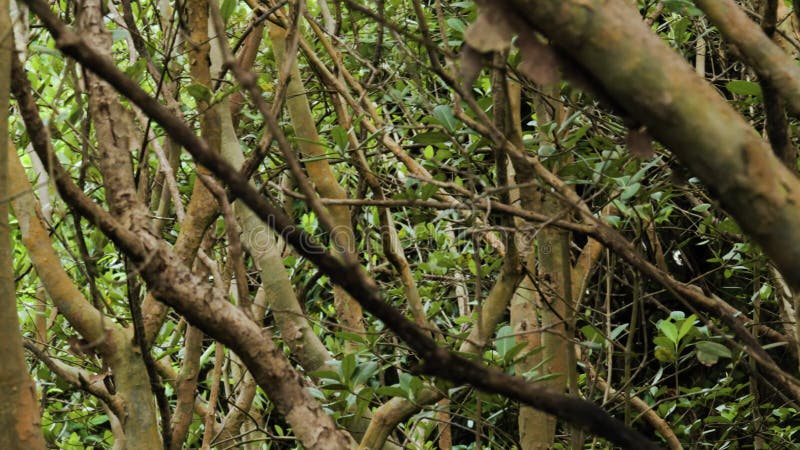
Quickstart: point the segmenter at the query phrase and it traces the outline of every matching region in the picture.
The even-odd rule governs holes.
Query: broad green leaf
[[[597,329],[591,325],[586,325],[581,327],[581,331],[587,340],[598,343],[605,341],[601,333],[597,331]]]
[[[452,109],[449,105],[440,105],[435,107],[433,111],[433,117],[450,132],[456,131],[457,122],[453,114]]]
[[[679,339],[678,336],[678,332],[676,327],[674,323],[669,321],[663,320],[658,323],[658,327],[665,337],[666,337],[673,343],[677,344]]]
[[[363,335],[356,333],[345,331],[340,331],[335,334],[339,338],[351,342],[361,343],[363,344],[367,342]]]
[[[620,198],[625,201],[633,197],[637,194],[641,187],[640,183],[635,182],[625,188],[621,194]]]
[[[679,340],[688,334],[690,330],[694,327],[694,323],[697,318],[693,313],[688,318],[684,320],[679,331],[678,336]]]
[[[670,319],[674,321],[680,321],[685,319],[686,317],[684,312],[679,310],[674,311],[670,312]]]
[[[412,139],[412,141],[419,144],[432,145],[441,143],[448,142],[450,138],[444,133],[437,131],[429,131],[416,134]]]
[[[340,381],[340,375],[337,371],[329,370],[322,369],[324,370],[319,370],[310,372],[309,375],[317,378],[338,381]]]
[[[619,216],[615,215],[608,215],[604,216],[605,221],[611,226],[615,228],[618,228],[621,224],[621,219]]]
[[[192,96],[195,100],[200,101],[209,101],[212,97],[212,93],[210,89],[206,86],[196,83],[194,83],[187,86],[186,89],[190,96]]]
[[[383,396],[392,397],[408,398],[409,394],[408,392],[397,386],[382,386],[375,389],[376,394]]]
[[[513,334],[513,330],[509,325],[505,325],[499,329],[497,333],[497,338],[494,343],[496,349],[500,357],[504,360],[507,353],[515,344],[515,340],[513,336],[510,336]]]
[[[456,31],[460,33],[464,32],[466,28],[466,24],[461,20],[456,18],[449,18],[446,20],[446,24],[451,28]]]
[[[696,343],[696,357],[700,363],[707,366],[711,366],[717,363],[720,358],[731,358],[732,355],[729,349],[723,345],[712,341],[701,341]]]
[[[236,0],[223,0],[223,1],[220,7],[220,11],[224,22],[227,24],[229,19],[234,11],[236,7]]]
[[[357,373],[354,379],[354,384],[358,385],[366,383],[375,373],[379,367],[377,361],[369,361],[360,365],[359,365]]]
[[[556,147],[553,146],[548,144],[547,144],[540,146],[537,152],[537,154],[541,157],[547,157],[552,155],[556,153],[557,151]]]
[[[432,184],[428,183],[424,183],[419,193],[418,197],[423,200],[427,200],[433,196],[438,190],[439,186]]]
[[[528,346],[528,342],[521,342],[508,349],[503,356],[504,360],[508,363],[513,363],[519,354]],[[543,346],[539,346],[527,352],[525,352],[524,357],[527,357],[534,354],[541,352],[544,348]]]
[[[331,129],[331,135],[333,138],[334,142],[342,151],[346,151],[349,146],[348,132],[341,126],[337,125]]]
[[[719,357],[729,358],[733,357],[731,351],[724,345],[716,342],[710,341],[698,341],[695,345],[699,353],[701,351],[704,353],[712,354]]]
[[[342,359],[341,365],[342,375],[342,381],[350,381],[356,369],[356,358],[354,354],[350,353],[345,355]]]
[[[751,96],[761,98],[763,95],[761,88],[759,84],[754,82],[742,80],[734,80],[726,83],[726,89],[730,92],[734,94],[740,95]]]
[[[655,348],[654,354],[655,358],[660,361],[669,363],[675,361],[675,354],[671,349],[659,346]]]

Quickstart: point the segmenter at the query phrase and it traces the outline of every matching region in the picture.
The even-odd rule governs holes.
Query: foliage
[[[364,200],[350,209],[355,239],[352,248],[392,305],[411,314],[407,293],[384,249],[378,198],[368,188],[355,159],[354,136],[391,207],[391,217],[431,325],[439,328],[439,343],[457,350],[480,319],[480,307],[499,277],[504,255],[484,237],[493,235],[509,249],[520,231],[499,213],[479,206],[480,198],[505,203],[510,189],[498,169],[498,157],[490,140],[466,124],[459,114],[478,117],[450,82],[467,27],[478,15],[473,2],[423,1],[420,18],[409,1],[362,2],[369,10],[383,9],[384,24],[347,6],[351,2],[334,2],[335,50],[345,70],[357,79],[385,123],[376,133],[367,129],[356,111],[349,130],[337,119],[333,87],[301,50],[296,58],[327,160],[350,198]],[[575,316],[580,394],[649,435],[653,431],[630,405],[609,397],[588,367],[625,395],[639,397],[670,426],[685,447],[741,448],[757,440],[763,448],[784,448],[797,441],[800,419],[792,401],[762,381],[749,358],[730,343],[731,332],[709,312],[691,310],[674,295],[608,250],[602,252]],[[528,155],[536,155],[582,198],[595,214],[623,235],[664,272],[722,298],[744,315],[783,333],[785,291],[769,261],[724,212],[703,185],[658,143],[653,158],[640,159],[626,150],[627,120],[566,81],[552,100],[570,112],[559,122],[537,117],[534,103],[542,91],[517,73],[519,57],[512,48],[505,74],[523,85],[522,143]],[[518,403],[420,375],[420,361],[380,322],[366,315],[364,334],[340,328],[331,279],[289,249],[281,249],[283,262],[306,318],[333,358],[324,368],[303,373],[314,383],[312,394],[340,425],[353,429],[360,418],[395,397],[415,402],[430,385],[446,393],[451,402],[445,417],[439,404],[428,405],[404,420],[390,438],[405,448],[438,448],[443,422],[449,422],[453,449],[518,447]],[[103,177],[97,167],[97,154],[82,69],[56,51],[53,39],[39,28],[29,28],[25,66],[60,163],[95,202],[106,205]],[[49,232],[63,267],[84,296],[105,312],[107,320],[127,327],[133,323],[129,304],[147,295],[121,250],[56,196],[50,186]],[[759,131],[764,126],[763,92],[746,67],[737,61],[691,1],[665,1],[651,29],[694,65],[702,41],[706,50],[705,76]],[[112,423],[102,401],[61,379],[40,360],[29,360],[42,400],[42,424],[47,442],[64,449],[105,448],[113,445]],[[44,296],[22,240],[16,238],[15,263],[19,315],[25,338],[32,343],[45,335],[47,352],[60,363],[103,377],[107,363],[81,347],[77,333]],[[220,104],[235,92],[231,76],[209,88],[189,78],[186,50],[172,45],[169,22],[153,1],[129,5],[157,71],[173,84],[182,115],[198,130],[202,103]],[[289,180],[285,159],[271,149],[253,177],[254,184],[283,205],[302,229],[330,245],[330,235]],[[289,425],[259,387],[240,443],[254,448],[300,448]],[[543,373],[541,365],[519,374],[517,363],[542,352],[518,343],[506,314],[477,358],[538,383],[558,375]],[[132,51],[132,35],[113,1],[106,23],[113,34],[113,62],[155,97],[164,94],[142,56]],[[155,216],[164,183],[159,161],[140,134],[147,127],[164,146],[164,130],[142,117],[134,118],[139,136],[131,156]],[[172,312],[151,348],[156,358],[177,371],[183,362],[185,321]],[[219,217],[207,236],[204,250],[219,268],[211,277],[229,290],[233,272],[225,219]],[[259,110],[245,101],[236,130],[246,157],[269,135]],[[265,97],[272,102],[282,77],[268,41],[258,51],[253,68]],[[220,6],[230,40],[235,43],[251,30],[253,11],[248,3],[224,0]],[[217,421],[232,411],[241,373],[239,362],[229,356],[223,371]],[[184,152],[173,169],[179,195],[185,206],[197,181],[195,165]],[[491,116],[494,90],[491,70],[485,69],[469,89],[481,109]],[[214,343],[204,340],[197,396],[207,400],[213,383]],[[20,118],[12,118],[12,136],[31,178],[46,176],[23,151],[30,142]],[[410,171],[381,141],[387,134],[432,176],[430,180]],[[157,219],[161,236],[173,244],[182,230],[173,206]],[[307,22],[298,28],[325,65],[336,65]],[[264,276],[252,255],[245,256],[249,293],[255,297]],[[272,310],[263,322],[292,359],[289,332],[279,329]],[[785,370],[795,373],[797,365],[786,348],[773,344],[764,346]],[[184,445],[200,447],[205,424],[195,417]],[[294,146],[301,141],[288,114],[281,114],[280,125]],[[572,263],[590,236],[571,233]],[[555,446],[568,449],[571,429],[561,423]],[[310,19],[322,21],[321,0],[306,2]],[[73,1],[54,4],[63,19],[73,20]],[[165,394],[174,407],[177,388],[169,381]],[[643,16],[662,6],[637,2]],[[444,204],[444,195],[451,195],[467,207]]]

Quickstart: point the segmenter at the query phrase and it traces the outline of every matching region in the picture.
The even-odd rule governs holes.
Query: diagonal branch
[[[102,77],[149,115],[190,152],[197,162],[211,169],[230,189],[232,194],[239,198],[280,234],[302,255],[318,266],[320,270],[345,289],[366,309],[383,321],[418,353],[424,362],[423,370],[430,375],[438,376],[460,384],[470,384],[482,390],[506,396],[547,412],[627,447],[658,448],[643,436],[612,417],[594,403],[550,392],[518,377],[510,376],[500,370],[470,361],[437,346],[424,330],[417,326],[381,298],[377,285],[355,261],[342,261],[295,226],[281,210],[266,200],[242,178],[236,169],[210,150],[206,143],[115,67],[113,62],[97,54],[51,12],[42,0],[25,0],[32,11],[40,17],[55,39],[59,49]],[[136,256],[143,265],[143,275],[163,300],[211,335],[240,352],[243,360],[253,372],[262,387],[271,391],[277,390],[273,384],[284,380],[260,376],[266,372],[276,376],[274,368],[265,366],[264,353],[254,351],[244,344],[260,340],[260,330],[247,320],[241,311],[224,302],[215,302],[213,293],[200,286],[199,280],[186,270],[171,264],[173,259],[169,251],[152,239],[140,239],[101,217],[106,213],[87,199],[79,207],[89,218],[98,218],[98,226],[127,251]],[[62,176],[58,176],[59,187],[65,186],[64,195],[76,203],[82,196],[75,185]],[[164,271],[174,280],[186,280],[178,285],[159,283]],[[275,400],[284,413],[292,406],[280,403],[285,397]],[[223,328],[221,317],[228,318],[227,328]],[[268,351],[274,354],[280,350],[273,348]],[[300,376],[294,371],[292,378]]]

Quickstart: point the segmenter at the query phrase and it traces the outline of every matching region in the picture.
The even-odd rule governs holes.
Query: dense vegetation
[[[0,265],[2,343],[0,381],[8,386],[0,426],[3,448],[510,448],[647,448],[645,439],[670,448],[791,448],[800,438],[798,271],[796,122],[800,109],[800,13],[778,0],[629,1],[261,0],[109,1],[0,1],[0,107],[10,140],[0,153],[0,214]]]

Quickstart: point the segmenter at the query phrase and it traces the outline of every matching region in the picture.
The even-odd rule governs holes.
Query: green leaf
[[[337,147],[343,151],[347,150],[349,146],[348,132],[341,126],[336,125],[331,131],[331,135]]]
[[[615,215],[606,215],[604,218],[607,223],[611,226],[615,228],[619,227],[621,223],[621,219],[619,216]]]
[[[412,377],[409,381],[409,388],[413,397],[416,397],[416,394],[420,392],[424,387],[424,385],[421,379],[420,378],[415,376],[416,377]]]
[[[336,371],[330,370],[316,370],[318,371],[313,371],[309,373],[310,376],[318,378],[339,381],[341,376]]]
[[[365,363],[360,365],[357,373],[354,380],[355,385],[365,384],[375,373],[378,369],[378,363],[375,361],[369,361]]]
[[[722,344],[716,342],[710,341],[700,341],[695,344],[695,346],[698,351],[698,353],[702,353],[718,357],[731,358],[732,354],[728,348]]]
[[[186,87],[188,94],[198,101],[203,101],[208,102],[212,97],[212,93],[210,89],[206,86],[197,83],[193,83]]]
[[[356,359],[355,355],[351,353],[344,356],[341,363],[342,375],[342,380],[347,381],[351,380],[354,373],[356,369]]]
[[[134,80],[141,83],[141,82],[146,71],[147,60],[144,58],[139,58],[132,66],[128,67],[125,71],[126,75],[127,75]]]
[[[383,386],[379,387],[375,390],[376,394],[383,396],[392,397],[408,398],[408,392],[397,386]]]
[[[348,392],[352,389],[346,384],[336,382],[338,383],[334,383],[326,384],[322,387],[327,390],[334,391]]]
[[[433,117],[450,132],[456,131],[457,122],[453,114],[452,109],[449,105],[440,105],[435,107],[433,111]]]
[[[497,338],[494,343],[494,345],[500,357],[504,359],[509,350],[515,345],[515,340],[513,336],[510,336],[513,334],[513,330],[510,326],[506,325],[498,330],[497,334]]]
[[[435,131],[431,131],[429,132],[425,132],[419,133],[412,137],[412,141],[419,144],[432,145],[441,143],[448,142],[450,138],[445,134],[441,132]]]
[[[677,45],[681,45],[686,39],[686,31],[691,22],[688,17],[683,17],[672,24],[672,28],[676,46]]]
[[[641,183],[635,182],[628,186],[624,189],[621,195],[621,199],[625,201],[631,198],[637,194],[641,187]]]
[[[521,342],[508,349],[503,357],[504,361],[508,363],[513,363],[517,356],[521,352],[528,346],[528,342]],[[534,354],[541,352],[544,348],[543,346],[539,346],[525,353],[525,357]]]
[[[678,332],[675,324],[669,321],[662,320],[658,323],[658,327],[661,332],[673,343],[677,344],[679,339],[678,336]]]
[[[466,24],[461,20],[456,18],[450,18],[446,20],[446,24],[452,29],[460,33],[463,33],[466,28]]]
[[[424,183],[419,193],[418,197],[423,200],[427,200],[430,198],[438,191],[439,187],[436,185],[428,183]]]
[[[662,335],[661,335],[654,338],[653,341],[657,346],[663,347],[669,349],[675,348],[675,344],[669,339],[666,337]]]
[[[733,94],[757,97],[762,99],[763,95],[761,88],[759,84],[754,82],[741,80],[734,80],[726,83],[726,89]]]
[[[223,1],[220,7],[220,11],[224,22],[227,24],[230,17],[234,11],[236,7],[236,0],[223,0]]]
[[[548,144],[546,144],[539,147],[538,152],[537,152],[540,157],[547,157],[552,155],[556,153],[557,149],[553,146]]]
[[[597,331],[597,329],[591,325],[586,325],[581,327],[581,331],[587,340],[598,343],[605,341],[601,333]]]
[[[610,336],[610,340],[616,340],[623,331],[627,329],[629,323],[625,323],[614,328],[611,332]]]
[[[552,373],[548,374],[544,374],[536,376],[529,377],[529,381],[534,382],[541,382],[556,378],[563,377],[563,374],[559,373]]]
[[[426,159],[431,160],[434,158],[435,154],[434,150],[432,146],[428,145],[423,151],[423,155]]]
[[[680,321],[685,319],[686,317],[684,312],[679,310],[674,311],[670,312],[670,319],[674,321]]]
[[[726,217],[717,225],[717,229],[721,232],[732,234],[740,234],[741,230],[733,219]]]
[[[670,349],[666,347],[658,346],[655,350],[654,354],[657,360],[664,362],[675,362],[675,356],[674,352]]]
[[[693,313],[688,318],[684,320],[679,331],[678,336],[679,340],[688,334],[690,330],[694,327],[694,323],[697,318]]]
[[[361,335],[356,333],[345,331],[340,331],[336,333],[337,337],[346,341],[360,343],[364,344],[367,343],[366,339]]]

